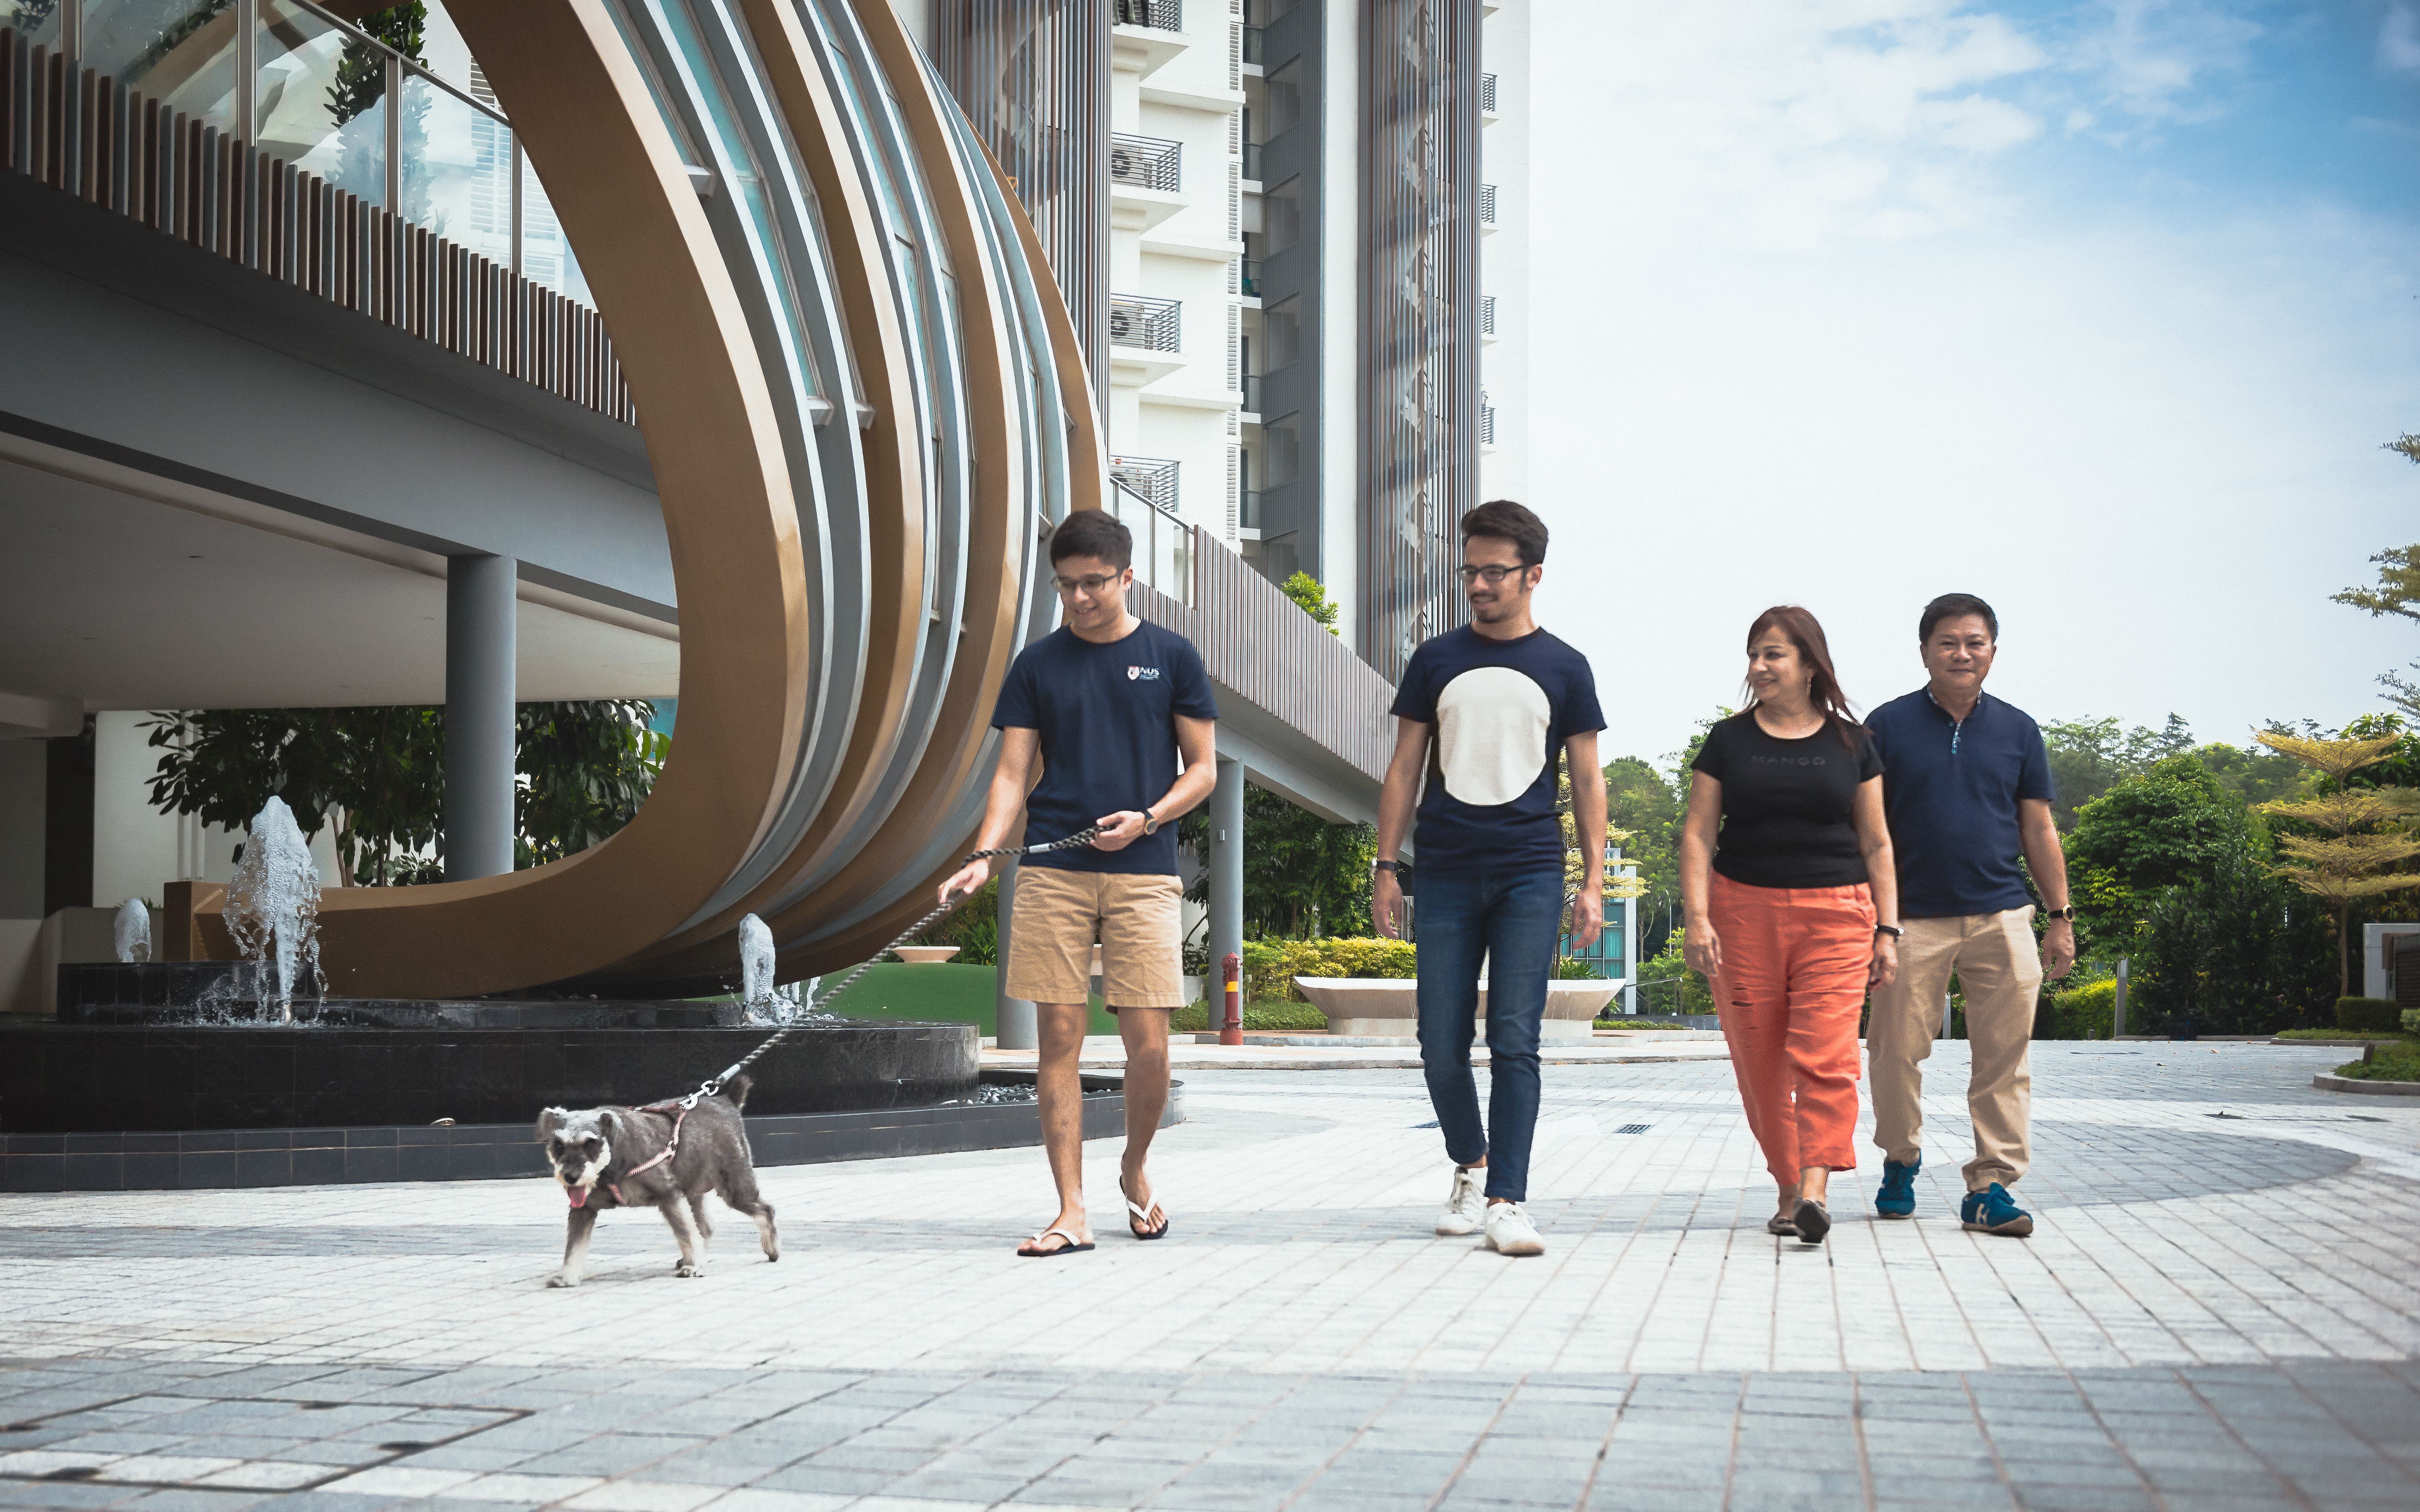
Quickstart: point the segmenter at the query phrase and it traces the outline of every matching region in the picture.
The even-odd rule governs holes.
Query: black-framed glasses
[[[1526,571],[1527,564],[1508,565],[1489,564],[1484,566],[1463,565],[1457,569],[1461,580],[1466,586],[1481,579],[1491,585],[1498,584],[1509,575]]]
[[[1074,579],[1062,576],[1053,576],[1057,590],[1063,596],[1079,592],[1096,595],[1111,583],[1119,581],[1125,575],[1121,573],[1107,575],[1088,575]]]

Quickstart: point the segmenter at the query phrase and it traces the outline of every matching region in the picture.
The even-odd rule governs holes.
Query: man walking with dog
[[[1587,658],[1537,625],[1531,607],[1548,541],[1547,527],[1524,505],[1496,500],[1464,516],[1461,579],[1473,623],[1425,641],[1408,660],[1394,706],[1399,736],[1381,794],[1372,905],[1378,932],[1401,938],[1404,915],[1396,857],[1417,806],[1418,1032],[1426,1081],[1453,1175],[1447,1205],[1434,1231],[1450,1237],[1484,1230],[1488,1247],[1509,1256],[1543,1255],[1544,1241],[1522,1207],[1540,1095],[1539,1039],[1564,911],[1564,848],[1557,810],[1557,756],[1567,760],[1583,874],[1573,907],[1571,936],[1584,949],[1601,933],[1606,798],[1596,749],[1603,720]],[[1486,972],[1491,1103],[1482,1122],[1470,1059],[1481,970]]]
[[[1866,723],[1885,761],[1885,805],[1896,863],[1901,938],[1898,977],[1874,989],[1868,1036],[1876,1143],[1886,1155],[1875,1211],[1886,1220],[1913,1217],[1921,1151],[1921,1064],[1931,1053],[1953,972],[1962,990],[1971,1062],[1967,1093],[1976,1155],[1963,1167],[1962,1227],[2010,1237],[2028,1236],[2034,1221],[2007,1190],[2025,1173],[2029,1158],[2029,1047],[2042,980],[2065,975],[2076,951],[2063,853],[2052,811],[2055,791],[2042,733],[2031,717],[1982,691],[1996,655],[1997,615],[1971,594],[1948,594],[1931,600],[1919,618],[1919,647],[1929,685],[1872,710]],[[2048,925],[2038,948],[2021,852],[2045,903]]]
[[[1124,1088],[1127,1139],[1119,1179],[1134,1237],[1156,1241],[1169,1230],[1169,1212],[1155,1197],[1144,1165],[1169,1095],[1168,1013],[1185,1004],[1175,821],[1205,800],[1216,782],[1214,695],[1198,651],[1180,634],[1142,622],[1125,607],[1133,579],[1131,532],[1110,514],[1093,510],[1074,512],[1052,532],[1048,553],[1065,624],[1021,652],[1008,672],[993,713],[1001,747],[976,849],[1002,847],[1020,807],[1027,812],[1024,844],[1044,844],[1098,825],[1090,844],[1025,858],[1014,892],[1005,992],[1036,1004],[1040,1046],[1037,1088],[1046,1150],[1061,1204],[1054,1221],[1017,1248],[1027,1257],[1053,1257],[1094,1249],[1083,1197],[1079,1057],[1089,1019],[1090,955],[1096,934],[1102,950],[1102,997],[1118,1020],[1126,1056]],[[982,887],[991,863],[978,859],[942,884],[942,902]]]

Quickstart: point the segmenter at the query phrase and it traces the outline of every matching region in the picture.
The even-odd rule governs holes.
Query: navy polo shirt
[[[1874,708],[1865,721],[1883,755],[1885,808],[1895,855],[1900,912],[1904,918],[1968,917],[2025,906],[2032,901],[2020,868],[2019,803],[2026,799],[2054,800],[2055,790],[2042,734],[2031,717],[1985,692],[1964,721],[1953,720],[1925,688]]]

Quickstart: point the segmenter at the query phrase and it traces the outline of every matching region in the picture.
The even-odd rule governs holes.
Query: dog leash
[[[970,894],[945,901],[912,924],[874,956],[857,965],[838,983],[800,1009],[802,1014],[823,1010],[861,977],[873,965],[962,904]],[[697,1089],[675,1103],[658,1104],[662,1107],[677,1106],[685,1114],[704,1099],[717,1094],[722,1087],[788,1037],[808,1026],[795,1023],[777,1031],[737,1061],[701,1084]],[[1096,824],[1059,841],[1019,847],[1001,847],[972,852],[962,860],[961,867],[979,859],[1035,855],[1073,848],[1090,842],[1103,831]]]

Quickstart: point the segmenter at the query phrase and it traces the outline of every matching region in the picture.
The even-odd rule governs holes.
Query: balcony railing
[[[1181,189],[1182,144],[1176,141],[1129,133],[1111,133],[1109,152],[1109,176],[1113,182],[1154,191],[1176,192]]]
[[[1239,512],[1238,524],[1240,529],[1260,530],[1263,516],[1262,505],[1263,490],[1248,489],[1243,491]]]
[[[1481,391],[1479,416],[1479,437],[1481,446],[1494,446],[1496,438],[1496,411],[1485,392]]]
[[[1244,258],[1240,260],[1239,279],[1242,294],[1250,297],[1259,297],[1263,265],[1259,259]]]
[[[1261,412],[1264,379],[1263,375],[1247,375],[1243,378],[1243,395],[1241,407],[1244,411],[1256,414]]]
[[[1264,60],[1264,52],[1265,28],[1258,25],[1248,25],[1243,28],[1242,61],[1248,64],[1260,65]]]
[[[1115,0],[1113,17],[1116,24],[1145,27],[1174,32],[1184,31],[1182,0]]]
[[[1181,603],[1190,605],[1195,544],[1192,530],[1173,511],[1178,463],[1171,460],[1111,456],[1112,487],[1107,501],[1108,510],[1127,526],[1134,541],[1134,567],[1137,580]],[[1132,479],[1138,477],[1163,495],[1136,486]]]
[[[1492,226],[1497,224],[1497,186],[1492,183],[1486,183],[1480,186],[1478,199],[1480,223],[1485,226]]]
[[[1173,300],[1112,293],[1109,299],[1111,345],[1172,353],[1181,351],[1181,302]]]
[[[1171,459],[1113,455],[1109,458],[1111,476],[1118,486],[1158,509],[1173,511],[1177,506],[1180,462]]]
[[[1496,114],[1497,109],[1497,90],[1498,75],[1493,72],[1484,72],[1480,77],[1480,106],[1482,114]]]
[[[1241,176],[1244,179],[1257,181],[1262,178],[1263,144],[1247,142],[1243,144],[1241,151]]]
[[[619,420],[634,418],[616,358],[535,176],[502,114],[309,0],[218,0],[180,16],[126,6],[96,26],[99,7],[70,3],[25,30],[0,23],[0,165]],[[27,14],[22,6],[0,10],[0,23]]]
[[[1480,327],[1481,334],[1491,336],[1497,334],[1497,296],[1483,295],[1481,300],[1480,312]]]

